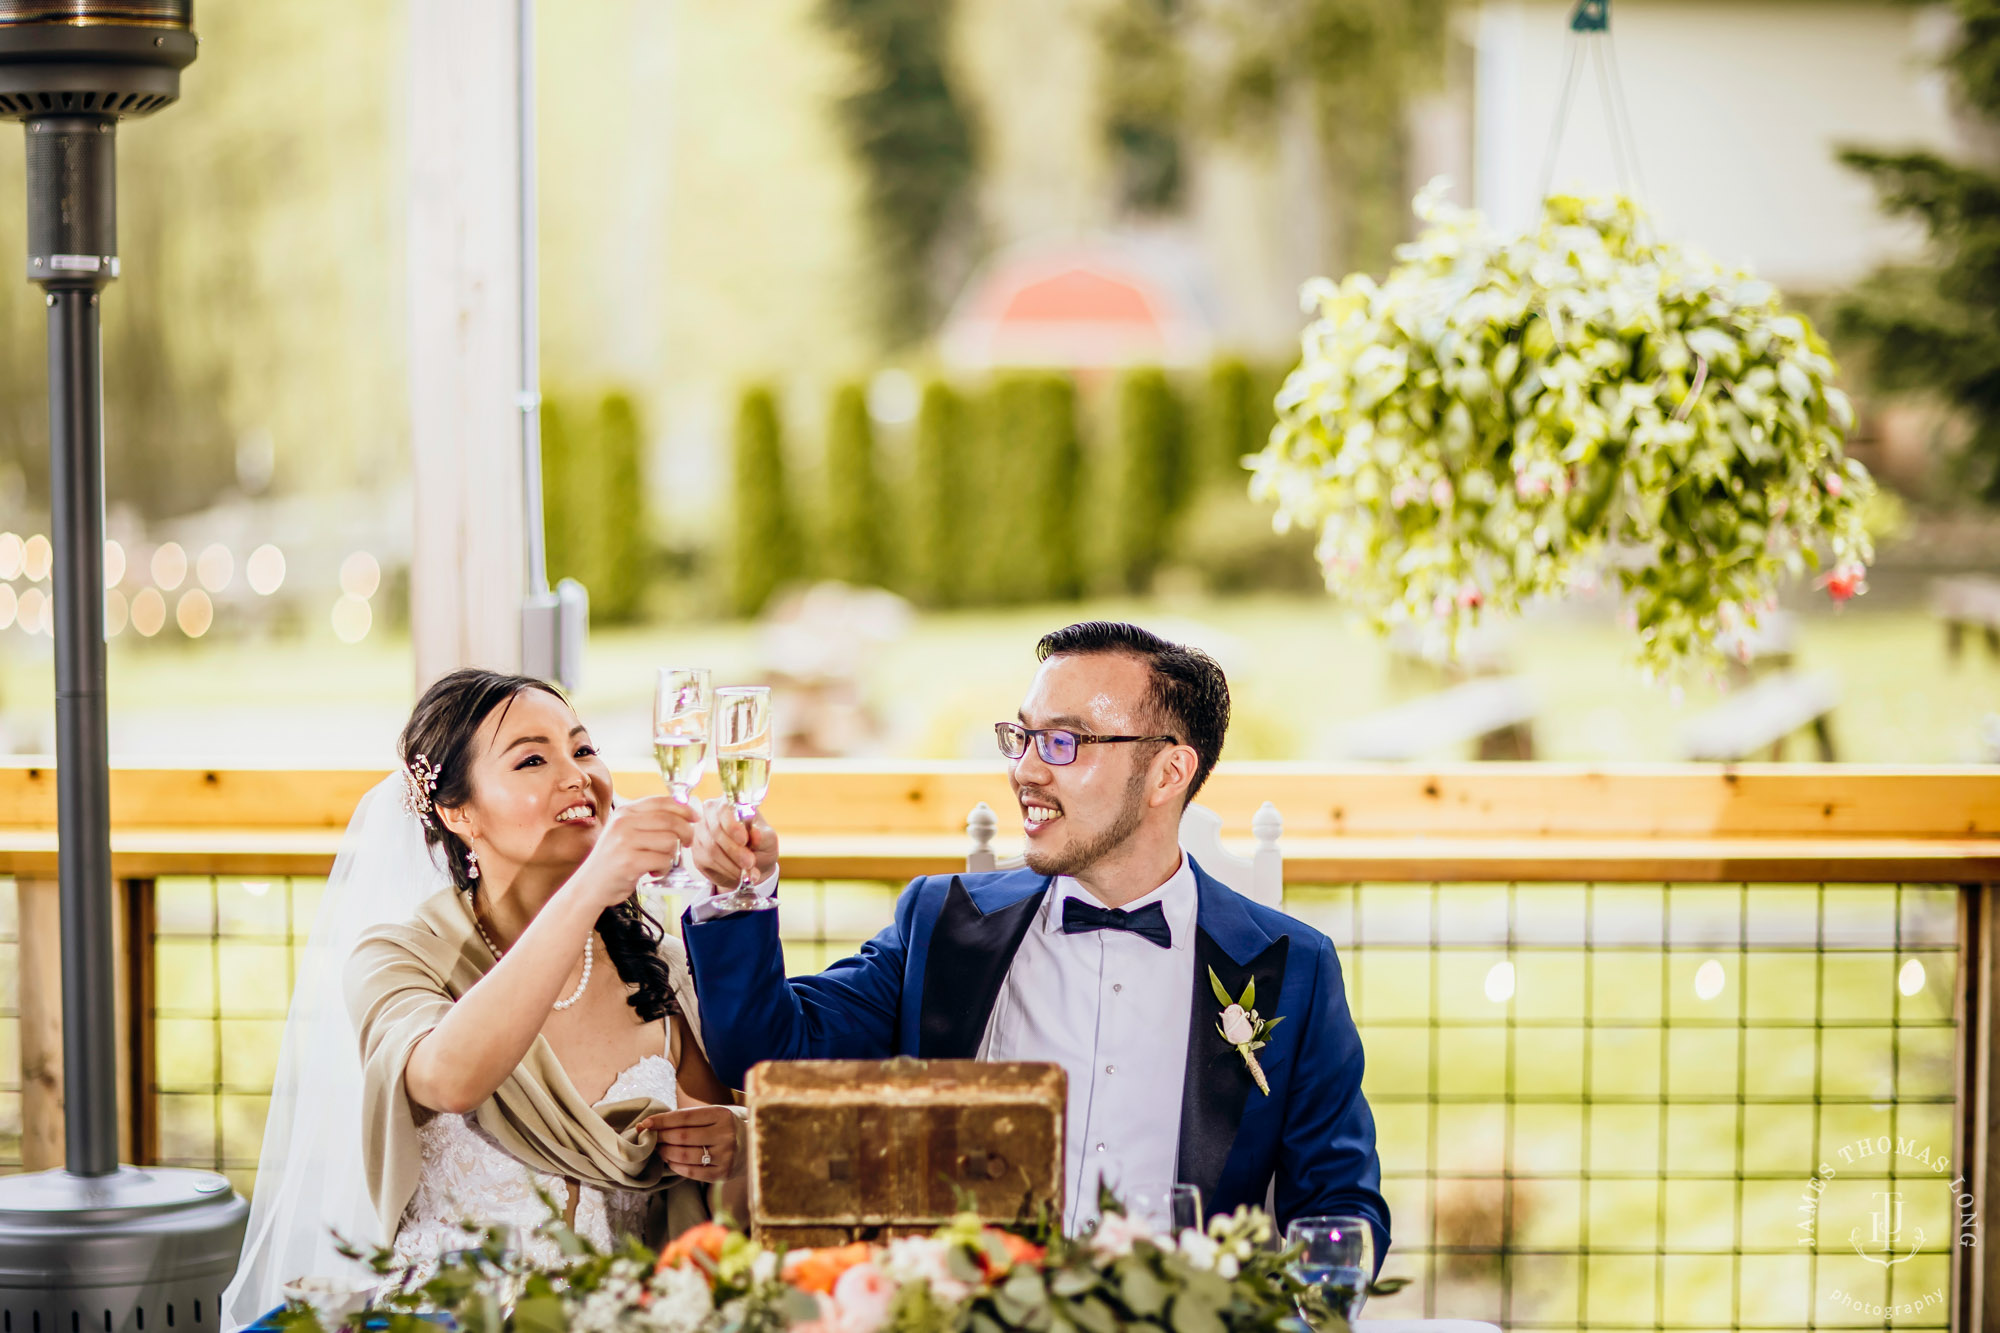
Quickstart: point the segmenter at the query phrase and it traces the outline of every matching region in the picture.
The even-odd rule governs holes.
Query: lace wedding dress
[[[476,1240],[464,1223],[512,1226],[522,1255],[534,1263],[554,1263],[562,1258],[553,1241],[530,1233],[549,1216],[537,1188],[560,1204],[569,1186],[559,1175],[534,1172],[506,1152],[466,1114],[435,1114],[418,1130],[423,1162],[417,1188],[407,1207],[393,1247],[398,1262],[428,1268],[441,1254],[467,1247]],[[642,1232],[653,1193],[580,1186],[572,1229],[601,1250],[611,1250],[625,1235]],[[621,1073],[601,1100],[650,1097],[676,1108],[676,1069],[667,1055],[649,1055]]]

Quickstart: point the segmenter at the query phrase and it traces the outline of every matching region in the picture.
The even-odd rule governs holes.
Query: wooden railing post
[[[66,1156],[59,893],[54,878],[16,879],[19,928],[19,1016],[22,1106],[22,1169],[41,1170],[63,1166]],[[157,1116],[150,1090],[156,1080],[152,1021],[154,989],[151,943],[153,935],[153,880],[139,879],[118,881],[119,909],[114,915],[116,974],[116,1032],[121,1161],[152,1161],[157,1155]]]
[[[2000,1126],[2000,1069],[1991,1050],[2000,991],[1996,984],[1996,966],[2000,964],[2000,912],[1996,912],[1992,885],[1964,885],[1959,896],[1959,983],[1955,1000],[1957,1030],[1955,1159],[1965,1180],[1959,1188],[1973,1198],[1973,1245],[1954,1244],[1951,1325],[1955,1333],[1993,1333],[2000,1328],[2000,1257],[1989,1220],[1992,1209],[2000,1204],[2000,1162],[1995,1155],[1996,1126]]]
[[[22,1109],[22,1168],[32,1171],[62,1166],[65,1155],[62,1041],[62,993],[58,883],[55,878],[20,878],[16,880],[19,928],[19,1015]]]

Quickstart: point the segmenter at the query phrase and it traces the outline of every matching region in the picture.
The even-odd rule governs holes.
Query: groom
[[[1073,1233],[1096,1217],[1099,1181],[1127,1196],[1163,1197],[1172,1182],[1197,1184],[1209,1214],[1264,1202],[1273,1180],[1279,1225],[1304,1215],[1365,1215],[1376,1231],[1378,1265],[1389,1244],[1372,1115],[1361,1091],[1363,1056],[1331,941],[1308,925],[1235,894],[1182,853],[1177,838],[1183,808],[1213,769],[1229,721],[1228,683],[1212,658],[1132,625],[1090,621],[1051,633],[1038,644],[1042,664],[1016,721],[997,728],[1027,829],[1026,869],[920,877],[901,895],[892,926],[820,975],[785,980],[774,912],[725,913],[697,904],[685,926],[709,1059],[725,1084],[739,1087],[749,1066],[768,1059],[925,1057],[1059,1062],[1068,1073],[1065,1228]],[[733,885],[744,867],[776,883],[777,835],[761,822],[749,833],[719,805],[698,830],[693,858],[709,880]],[[1225,1035],[1210,970],[1234,998],[1253,980],[1268,1044],[1254,1053],[1269,1092]]]

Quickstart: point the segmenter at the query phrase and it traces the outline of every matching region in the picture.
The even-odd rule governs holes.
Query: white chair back
[[[1274,908],[1281,906],[1283,887],[1282,852],[1280,846],[1282,819],[1274,803],[1265,802],[1252,819],[1252,833],[1257,843],[1251,857],[1245,858],[1226,850],[1220,842],[1221,817],[1203,805],[1191,803],[1184,812],[1180,830],[1180,844],[1210,875],[1249,899]],[[968,813],[967,832],[971,843],[966,866],[969,873],[1018,868],[1024,863],[1020,858],[999,859],[991,846],[997,830],[997,815],[987,803],[981,801]]]

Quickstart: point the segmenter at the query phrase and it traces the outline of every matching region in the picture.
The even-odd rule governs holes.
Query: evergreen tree
[[[831,402],[826,446],[827,524],[824,558],[829,576],[862,586],[888,586],[892,575],[888,544],[893,529],[876,465],[874,434],[863,387],[848,383],[837,390]]]
[[[973,453],[968,436],[971,420],[964,398],[947,382],[935,379],[925,386],[916,428],[914,491],[911,518],[912,592],[927,605],[944,607],[961,604],[970,587],[968,563],[975,548],[978,516],[972,511],[974,491],[968,469]]]
[[[985,498],[979,556],[971,563],[981,574],[976,587],[981,601],[1016,602],[1075,598],[1082,594],[1085,570],[1079,509],[1083,459],[1074,382],[1065,374],[1054,372],[1012,372],[996,377],[989,399],[989,434],[980,492]]]
[[[1836,312],[1835,329],[1871,348],[1874,377],[1887,389],[1930,389],[1954,407],[1971,429],[1962,461],[1972,488],[1989,502],[2000,502],[2000,174],[1982,167],[1953,163],[1929,152],[1886,152],[1855,148],[1841,152],[1842,161],[1871,178],[1889,212],[1921,221],[1930,236],[1930,263],[1883,268],[1843,298]],[[1964,104],[1990,119],[2000,119],[2000,0],[1953,0],[1960,32],[1946,60]]]
[[[1189,494],[1185,423],[1180,401],[1162,370],[1143,367],[1126,373],[1121,384],[1118,427],[1120,479],[1115,517],[1116,572],[1129,591],[1145,592],[1168,550],[1173,525]]]
[[[1085,567],[1080,520],[1083,457],[1076,385],[1068,374],[1051,372],[1038,377],[1035,394],[1037,463],[1032,491],[1024,499],[1030,506],[1038,563],[1037,597],[1059,600],[1073,600],[1083,595]]]
[[[730,586],[730,605],[739,616],[755,616],[779,587],[801,573],[802,553],[788,499],[783,441],[775,394],[769,386],[757,385],[745,390],[740,401],[734,440],[734,541]]]
[[[592,620],[604,623],[628,623],[640,617],[647,580],[650,539],[643,455],[644,435],[635,402],[627,392],[614,390],[605,394],[597,406],[596,423],[597,472],[601,487],[590,517],[597,529],[595,581],[586,583],[591,595]]]
[[[1258,401],[1256,376],[1247,362],[1237,357],[1221,357],[1211,367],[1203,416],[1201,472],[1223,485],[1247,484],[1247,473],[1242,464],[1243,456],[1260,450],[1270,427],[1271,403]]]
[[[951,0],[822,0],[823,21],[847,41],[862,68],[856,91],[843,98],[839,109],[849,146],[862,167],[865,206],[874,241],[882,334],[893,347],[917,341],[930,331],[938,310],[939,271],[944,242],[969,206],[977,163],[970,119],[952,84],[950,55]]]

